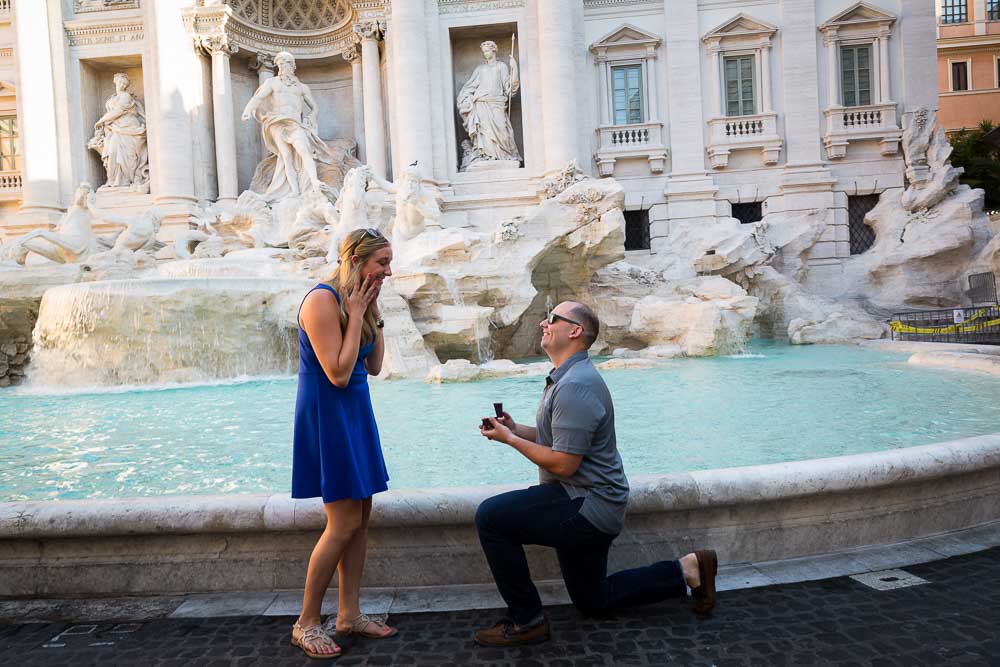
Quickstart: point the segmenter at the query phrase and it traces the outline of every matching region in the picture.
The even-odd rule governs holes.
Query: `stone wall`
[[[32,333],[38,313],[40,298],[0,298],[0,388],[21,384],[24,378],[32,342]]]

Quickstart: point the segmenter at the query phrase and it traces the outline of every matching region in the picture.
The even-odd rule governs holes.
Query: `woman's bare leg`
[[[362,500],[362,518],[361,527],[354,535],[345,548],[338,567],[339,582],[338,629],[347,629],[349,621],[357,618],[361,614],[359,601],[360,587],[366,557],[367,539],[367,531],[372,503],[371,497]]]
[[[302,611],[297,622],[303,627],[309,627],[320,623],[322,601],[335,571],[344,554],[346,547],[357,535],[362,533],[364,502],[370,507],[370,500],[360,501],[347,499],[324,504],[327,520],[325,529],[313,550],[308,565]]]

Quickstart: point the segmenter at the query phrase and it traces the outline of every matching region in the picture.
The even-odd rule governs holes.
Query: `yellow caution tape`
[[[1000,326],[1000,318],[974,324],[971,323],[991,310],[985,309],[976,313],[964,323],[938,326],[924,326],[920,327],[907,325],[897,320],[893,320],[889,324],[892,331],[898,333],[936,334],[972,333],[992,327]]]

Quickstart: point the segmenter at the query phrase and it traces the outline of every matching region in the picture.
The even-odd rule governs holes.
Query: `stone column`
[[[249,64],[249,70],[258,72],[258,87],[263,86],[266,81],[275,76],[275,66],[272,55],[262,52],[257,52],[253,60]]]
[[[364,102],[362,62],[356,46],[352,46],[342,54],[344,59],[351,64],[352,74],[352,85],[354,138],[357,148],[357,156],[360,161],[365,162],[366,158],[364,130]]]
[[[606,54],[599,54],[595,59],[598,66],[598,82],[600,106],[600,125],[607,126],[611,124],[611,102],[608,83],[609,71]]]
[[[536,3],[539,39],[540,89],[542,93],[542,114],[546,172],[553,172],[562,168],[569,161],[578,157],[577,102],[577,83],[575,79],[574,28],[577,12],[582,12],[583,3],[574,0],[544,0]]]
[[[401,168],[416,160],[418,169],[424,178],[433,176],[433,150],[431,133],[429,59],[427,39],[427,23],[425,15],[425,0],[393,0],[392,5],[392,23],[389,38],[392,43],[392,78],[395,90],[395,133],[393,140],[394,163]]]
[[[383,37],[385,29],[384,22],[373,20],[354,24],[354,31],[360,36],[361,48],[364,106],[364,128],[367,164],[379,176],[385,179],[387,162],[385,136],[385,121],[383,109],[381,71],[379,44]]]
[[[649,98],[648,113],[650,121],[658,121],[660,116],[658,90],[657,83],[658,79],[657,64],[657,56],[655,48],[650,48],[645,61],[647,68],[647,82]]]
[[[879,104],[885,104],[891,100],[889,54],[888,43],[889,45],[890,30],[884,27],[880,32],[877,42],[879,51],[880,83],[880,91]]]
[[[762,46],[759,52],[761,72],[761,113],[771,113],[773,109],[771,83],[771,47],[770,42],[765,42]]]
[[[726,115],[726,110],[721,99],[721,91],[723,78],[721,53],[718,45],[714,45],[709,48],[711,55],[711,75],[708,82],[712,85],[710,99],[712,107],[710,111],[710,117],[721,117]]]
[[[238,177],[233,97],[230,69],[230,56],[238,50],[236,46],[229,43],[228,35],[222,34],[201,37],[199,41],[200,48],[211,56],[213,111],[216,164],[218,183],[218,202],[234,203],[238,196]]]
[[[939,105],[937,79],[933,73],[937,71],[937,52],[936,39],[937,29],[935,9],[940,3],[922,2],[901,2],[897,23],[899,44],[899,66],[894,70],[902,79],[898,82],[899,102],[902,106],[902,111],[911,111],[921,106],[931,109],[937,109]]]
[[[828,98],[827,107],[834,107],[840,105],[839,84],[840,74],[839,65],[837,33],[836,29],[832,29],[824,35],[823,42],[827,52],[827,65],[828,75],[827,79],[828,93]]]
[[[819,81],[816,53],[816,0],[781,0],[781,10],[783,43],[782,54],[782,68],[785,85],[786,153],[789,166],[800,164],[815,165],[822,161],[821,146],[822,131],[818,89]],[[831,73],[831,90],[835,90],[837,71],[836,66]]]
[[[194,174],[194,135],[191,118],[202,80],[195,77],[199,66],[198,57],[191,47],[191,37],[185,30],[182,18],[182,6],[188,4],[183,0],[159,0],[143,4],[147,13],[145,30],[150,74],[147,80],[147,112],[150,148],[151,189],[155,202],[167,215],[163,227],[185,229],[196,202]]]
[[[38,1],[32,2],[21,1],[14,4],[18,75],[17,98],[19,131],[22,138],[22,195],[21,214],[38,218],[38,222],[54,222],[61,212],[59,152],[53,73],[47,3]],[[62,25],[54,32],[60,39],[63,33]]]
[[[974,22],[974,31],[975,35],[983,35],[987,34],[987,29],[986,20],[987,22],[986,0],[974,0],[973,5],[973,14],[971,18]]]
[[[705,173],[705,147],[704,143],[705,121],[703,115],[701,61],[697,0],[664,0],[665,9],[671,20],[667,22],[667,27],[665,43],[668,47],[667,79],[670,92],[669,105],[670,143],[672,154],[672,169],[674,173]],[[721,107],[716,101],[716,108],[711,111],[718,114]],[[721,74],[715,73],[710,80],[716,80]],[[718,100],[718,92],[713,99]]]

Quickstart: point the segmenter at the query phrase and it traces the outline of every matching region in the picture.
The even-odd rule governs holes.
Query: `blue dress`
[[[322,497],[324,503],[349,498],[359,500],[387,490],[388,475],[383,458],[378,431],[373,412],[364,360],[374,347],[374,342],[362,346],[347,387],[339,388],[328,379],[317,358],[307,334],[300,324],[298,335],[300,359],[293,439],[292,498]],[[329,289],[339,301],[339,294],[328,285],[320,284],[312,289]]]

